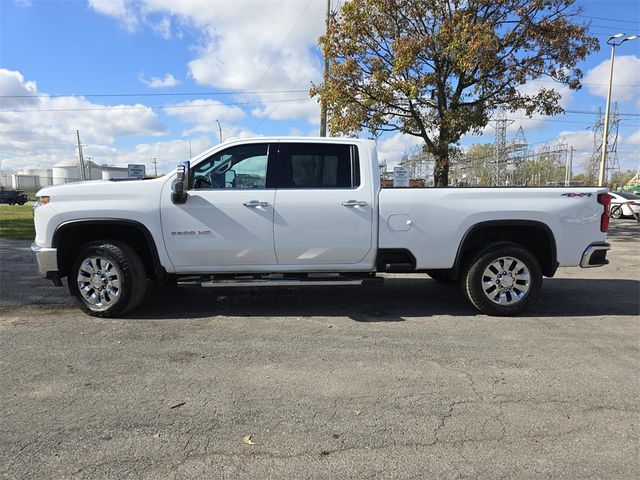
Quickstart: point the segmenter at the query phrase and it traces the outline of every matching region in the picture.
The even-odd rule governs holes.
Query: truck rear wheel
[[[467,266],[462,276],[462,282],[463,290],[469,301],[480,311],[486,314],[496,316],[513,316],[521,313],[530,307],[538,297],[542,286],[542,270],[536,257],[527,249],[517,244],[505,242],[493,245],[479,252]]]
[[[130,247],[124,243],[108,241],[99,241],[85,244],[81,249],[69,273],[68,278],[69,289],[72,295],[76,297],[82,310],[90,315],[98,317],[116,317],[124,314],[138,306],[144,297],[146,285],[146,277],[143,263],[137,253]]]

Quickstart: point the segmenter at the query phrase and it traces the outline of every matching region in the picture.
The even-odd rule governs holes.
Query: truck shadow
[[[188,288],[166,287],[154,287],[149,290],[141,307],[127,316],[132,319],[165,319],[200,318],[220,316],[233,317],[347,317],[358,322],[400,322],[413,317],[444,316],[482,316],[465,300],[459,285],[443,285],[429,279],[409,278],[392,278],[386,280],[384,287],[308,287],[224,289],[192,287]],[[546,279],[540,300],[523,317],[636,316],[640,314],[640,282],[635,280],[615,279]]]
[[[610,228],[606,238],[619,242],[637,242],[640,237],[640,224],[634,220],[632,220],[624,218],[626,219],[611,219]],[[611,248],[615,249],[615,245]]]

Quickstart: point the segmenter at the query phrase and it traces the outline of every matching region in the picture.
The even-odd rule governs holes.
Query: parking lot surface
[[[27,241],[0,241],[0,478],[488,478],[637,479],[640,463],[640,230],[633,220],[615,221],[611,234],[611,265],[597,269],[560,269],[555,279],[545,279],[541,300],[525,317],[497,318],[477,314],[464,299],[458,287],[437,284],[424,275],[387,276],[384,287],[321,287],[233,290],[152,288],[140,309],[123,319],[107,320],[88,317],[75,308],[65,288],[56,288],[38,276]]]

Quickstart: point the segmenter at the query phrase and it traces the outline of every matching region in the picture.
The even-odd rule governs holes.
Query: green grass
[[[5,204],[0,204],[0,239],[25,240],[33,240],[35,237],[35,232],[33,220],[32,205],[25,205],[21,206],[17,205],[12,206]]]

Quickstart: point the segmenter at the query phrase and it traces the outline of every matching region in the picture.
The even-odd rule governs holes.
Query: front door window
[[[192,189],[199,190],[226,189],[265,189],[267,182],[268,144],[249,144],[229,148],[215,154],[211,157],[195,166],[192,170],[193,174],[190,185]]]

